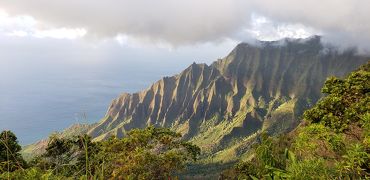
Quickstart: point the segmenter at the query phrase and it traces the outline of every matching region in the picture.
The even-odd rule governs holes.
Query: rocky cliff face
[[[283,40],[275,42],[261,42],[257,45],[241,43],[226,57],[217,61],[210,65],[194,63],[178,75],[161,79],[147,89],[140,92],[131,94],[125,93],[114,99],[109,107],[105,117],[88,132],[98,140],[113,135],[121,137],[129,130],[133,128],[142,128],[149,125],[168,127],[180,132],[188,139],[201,146],[205,152],[214,153],[226,148],[233,148],[237,152],[250,142],[250,139],[262,131],[267,131],[271,133],[279,133],[294,127],[298,122],[299,117],[305,109],[315,102],[322,96],[320,90],[326,78],[331,75],[342,76],[368,61],[367,57],[356,55],[353,50],[339,52],[333,48],[325,48],[320,42],[320,37],[314,37],[309,39],[299,40]]]

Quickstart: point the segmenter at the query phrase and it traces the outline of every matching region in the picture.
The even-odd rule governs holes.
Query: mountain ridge
[[[134,128],[143,128],[150,125],[166,127],[181,133],[184,137],[202,148],[204,161],[217,162],[235,160],[240,157],[246,157],[251,146],[258,138],[260,133],[266,131],[273,135],[288,131],[296,127],[304,110],[313,105],[322,95],[320,89],[328,76],[335,76],[342,77],[370,59],[368,56],[358,55],[354,49],[342,50],[322,45],[320,36],[314,36],[307,39],[286,39],[270,42],[259,42],[255,44],[240,43],[225,57],[216,61],[209,65],[194,63],[178,74],[162,78],[144,90],[134,93],[123,93],[111,102],[105,116],[99,122],[92,125],[82,131],[93,137],[95,141],[103,140],[111,136],[124,137],[126,132]],[[34,152],[35,146],[28,146],[23,152]]]
[[[97,140],[101,140],[113,135],[123,137],[126,132],[133,128],[142,128],[149,125],[168,127],[182,133],[186,139],[190,139],[211,153],[230,147],[233,141],[238,141],[261,131],[268,131],[272,133],[279,133],[295,126],[302,112],[322,96],[320,88],[327,77],[333,75],[341,77],[367,61],[368,57],[358,55],[352,50],[340,52],[334,49],[328,49],[323,46],[319,35],[308,39],[292,40],[287,39],[273,42],[260,42],[257,46],[246,43],[239,43],[229,55],[209,65],[194,63],[177,75],[165,77],[151,85],[148,89],[132,94],[125,93],[112,101],[104,118],[87,133]]]

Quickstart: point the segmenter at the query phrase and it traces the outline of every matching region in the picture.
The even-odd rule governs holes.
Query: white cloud
[[[136,48],[145,47],[154,47],[164,49],[172,50],[173,46],[167,42],[163,41],[153,41],[149,38],[146,38],[134,37],[124,34],[118,34],[115,38],[116,41],[119,45],[124,46]]]
[[[40,38],[51,37],[49,38],[64,39],[75,39],[81,37],[83,37],[87,32],[85,29],[81,28],[70,29],[66,28],[61,28],[57,29],[53,29],[41,30],[36,30],[32,35],[32,36]]]
[[[123,34],[137,40],[155,43],[168,43],[174,46],[223,40],[237,37],[239,41],[250,37],[241,38],[241,35],[246,36],[250,35],[262,39],[273,39],[281,37],[305,37],[313,33],[319,33],[329,38],[328,41],[335,42],[345,39],[342,43],[351,44],[368,45],[370,41],[370,11],[370,1],[366,0],[257,0],[160,0],[153,1],[141,0],[109,0],[101,1],[81,0],[77,1],[73,0],[54,1],[42,0],[25,1],[21,0],[1,0],[0,6],[13,16],[29,15],[36,19],[39,25],[57,29],[63,28],[70,29],[85,29],[88,37],[101,38],[113,38]],[[253,14],[258,14],[264,17],[256,21],[251,21]]]
[[[338,46],[358,46],[361,51],[368,49],[370,49],[370,22],[370,13],[369,9],[370,5],[370,0],[299,0],[301,1],[293,0],[253,0],[253,7],[256,12],[270,18],[273,21],[277,23],[301,24],[306,27],[310,27],[318,31],[322,35],[324,36],[324,41],[331,43],[333,43]]]
[[[321,34],[320,32],[311,28],[298,23],[293,24],[283,23],[276,23],[265,17],[258,15],[254,14],[252,15],[251,26],[250,28],[244,30],[244,32],[251,34],[254,38],[265,41],[273,41],[278,40],[284,38],[306,38],[315,35]]]
[[[29,29],[35,26],[36,26],[37,23],[35,19],[30,16],[25,15],[11,16],[3,10],[0,10],[0,31],[8,31],[16,29],[20,30],[21,29]]]
[[[60,28],[83,28],[87,30],[90,37],[97,38],[113,38],[120,34],[124,34],[137,39],[154,42],[167,42],[173,45],[180,45],[211,41],[222,39],[229,36],[231,33],[238,32],[245,23],[240,21],[242,18],[249,22],[248,8],[244,6],[244,0],[183,0],[179,1],[167,0],[158,0],[154,1],[140,0],[130,1],[132,0],[111,0],[101,1],[81,0],[77,1],[73,0],[54,1],[40,0],[29,1],[13,0],[1,0],[0,6],[13,16],[24,14],[30,15],[38,21],[49,27]]]
[[[44,27],[37,21],[31,16],[27,15],[10,16],[9,14],[2,10],[0,10],[0,32],[6,35],[12,36],[23,37],[30,36],[38,38],[44,38],[67,39],[74,39],[82,37],[86,35],[87,31],[82,28],[50,28]]]
[[[26,31],[20,30],[14,30],[14,31],[7,33],[6,34],[6,35],[13,36],[21,37],[25,37],[29,35]]]

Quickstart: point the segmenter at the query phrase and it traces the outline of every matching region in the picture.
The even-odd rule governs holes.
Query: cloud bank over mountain
[[[364,0],[304,0],[300,1],[290,0],[200,0],[158,0],[154,1],[138,0],[133,1],[129,0],[109,0],[101,1],[81,0],[77,1],[71,0],[56,1],[40,0],[27,1],[19,0],[1,0],[0,7],[12,16],[28,15],[39,21],[38,28],[69,28],[86,29],[87,37],[100,38],[108,38],[120,35],[126,36],[147,42],[168,43],[175,46],[179,45],[217,41],[221,41],[225,39],[234,39],[238,41],[255,37],[266,40],[284,37],[306,37],[312,34],[324,35],[329,42],[335,42],[339,44],[358,45],[365,47],[369,46],[370,34],[370,13],[370,1]],[[269,23],[260,22],[261,18],[266,18]]]

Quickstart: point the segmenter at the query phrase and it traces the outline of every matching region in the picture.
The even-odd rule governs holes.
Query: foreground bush
[[[56,136],[51,136],[46,151],[43,155],[34,158],[29,164],[29,168],[14,169],[13,171],[3,171],[0,175],[0,179],[167,179],[175,176],[181,171],[185,169],[188,162],[195,161],[200,153],[200,148],[181,139],[181,135],[165,128],[156,128],[151,126],[144,129],[135,129],[127,133],[126,137],[121,139],[113,137],[105,141],[99,142],[93,142],[90,137],[85,135],[76,137],[69,139],[60,138]]]

